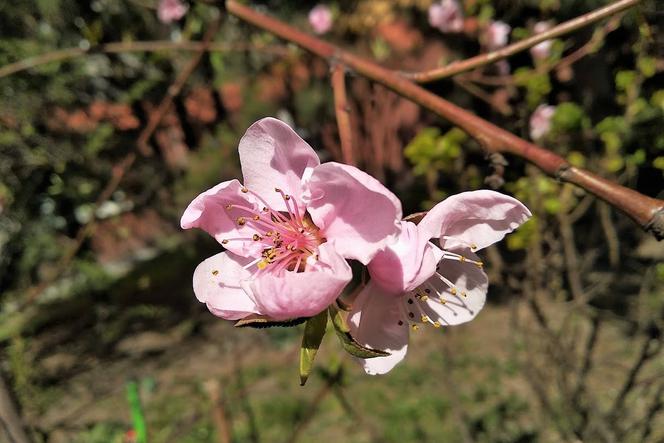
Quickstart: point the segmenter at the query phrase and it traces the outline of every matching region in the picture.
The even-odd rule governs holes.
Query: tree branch
[[[597,196],[625,213],[647,231],[651,231],[659,239],[664,238],[664,201],[649,197],[600,177],[585,170],[571,166],[565,159],[556,154],[498,127],[466,110],[461,108],[425,89],[395,72],[366,59],[343,50],[331,44],[296,29],[285,23],[256,11],[233,0],[226,0],[226,7],[228,12],[245,21],[309,51],[334,63],[342,63],[362,75],[389,88],[398,94],[437,114],[464,130],[481,143],[489,153],[497,152],[513,154],[526,160],[535,165],[548,174],[562,181],[572,183]],[[617,2],[623,6],[630,1]]]
[[[352,141],[352,135],[349,106],[347,100],[347,96],[345,82],[346,69],[344,65],[339,64],[332,67],[331,81],[333,90],[335,107],[335,112],[338,128],[341,147],[342,158],[343,162],[351,165],[355,165]]]
[[[180,92],[200,61],[203,54],[218,28],[221,21],[217,20],[211,26],[203,37],[202,45],[169,88],[156,111],[152,114],[148,123],[138,136],[136,148],[144,155],[149,155],[151,150],[147,143],[172,104],[173,100]],[[45,280],[28,290],[25,300],[25,304],[30,304],[57,278],[65,272],[88,237],[93,233],[96,226],[96,220],[94,216],[89,222],[79,228],[74,242],[59,261],[52,278]],[[123,179],[126,173],[133,165],[136,159],[136,152],[129,152],[120,162],[114,166],[111,178],[102,191],[95,202],[93,213],[106,201],[111,197]]]
[[[116,42],[103,44],[84,49],[77,47],[62,49],[31,57],[0,67],[0,78],[38,67],[45,64],[64,61],[96,53],[102,53],[111,54],[137,52],[150,52],[174,50],[197,52],[201,51],[214,52],[247,51],[262,51],[282,55],[288,52],[287,48],[276,46],[259,46],[249,43],[245,44],[241,43],[231,44],[216,42],[211,42],[207,45],[201,41],[183,41],[179,42],[167,41],[134,41],[132,42]]]
[[[402,76],[419,83],[425,83],[445,78],[502,60],[520,52],[528,49],[544,41],[559,37],[613,15],[638,4],[641,0],[621,0],[590,12],[556,26],[550,29],[491,52],[475,56],[464,60],[451,63],[445,66],[422,72],[402,72]]]

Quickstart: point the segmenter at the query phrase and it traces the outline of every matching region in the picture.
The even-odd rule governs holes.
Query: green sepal
[[[337,335],[345,351],[356,357],[365,359],[370,358],[381,357],[391,355],[388,352],[365,347],[358,343],[350,334],[350,329],[347,324],[343,311],[339,310],[334,304],[329,307],[329,312]]]
[[[251,327],[260,329],[274,327],[289,327],[296,326],[305,322],[307,319],[306,317],[283,320],[276,320],[266,316],[258,315],[254,314],[239,320],[233,325],[236,327]]]
[[[315,316],[308,319],[305,325],[300,352],[300,364],[299,368],[300,378],[300,385],[304,386],[312,370],[315,357],[319,348],[326,331],[327,319],[328,315],[326,309]]]

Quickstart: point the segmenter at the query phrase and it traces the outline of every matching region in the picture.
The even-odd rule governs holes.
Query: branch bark
[[[244,51],[260,51],[282,55],[287,54],[288,48],[276,46],[258,46],[252,43],[245,44],[241,43],[231,44],[216,42],[206,43],[202,41],[183,41],[179,42],[167,41],[131,41],[129,42],[115,42],[102,44],[85,49],[76,47],[61,49],[34,56],[0,67],[0,78],[38,67],[45,64],[65,61],[96,53],[117,54],[122,53],[168,51],[172,50],[198,52],[198,51],[217,52]]]
[[[397,73],[362,57],[353,54],[329,43],[300,31],[281,21],[258,12],[233,0],[226,0],[226,8],[228,12],[242,20],[303,48],[316,55],[329,60],[331,64],[341,63],[360,74],[387,87],[402,96],[437,114],[464,130],[483,145],[489,153],[508,153],[518,156],[535,165],[548,174],[564,182],[572,183],[595,195],[625,213],[647,231],[651,232],[659,239],[664,238],[664,201],[646,196],[638,192],[619,185],[583,169],[572,166],[562,157],[535,144],[527,141],[467,111],[421,87]],[[635,0],[624,0],[619,3],[625,7],[625,3],[631,4]]]
[[[344,65],[335,65],[332,69],[331,80],[333,91],[335,107],[335,113],[337,121],[343,162],[352,165],[356,165],[352,143],[352,134],[350,118],[350,112],[347,97],[345,81],[346,69]]]
[[[544,41],[559,37],[613,15],[638,4],[642,0],[620,0],[558,25],[550,29],[491,52],[483,54],[427,71],[419,72],[402,72],[401,75],[413,81],[420,83],[425,83],[445,78],[502,60],[520,52],[528,49]]]

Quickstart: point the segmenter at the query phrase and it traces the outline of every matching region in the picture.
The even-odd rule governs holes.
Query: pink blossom
[[[410,329],[417,329],[424,323],[436,327],[457,325],[472,320],[484,306],[488,285],[488,279],[475,252],[500,240],[527,220],[531,214],[525,206],[513,198],[493,191],[481,190],[454,195],[432,208],[418,225],[408,221],[401,221],[401,231],[395,242],[378,254],[368,266],[371,280],[355,300],[349,319],[352,336],[365,346],[390,352],[389,356],[359,360],[368,374],[383,374],[388,372],[406,356]],[[437,239],[437,245],[432,242],[433,238]]]
[[[556,109],[555,107],[547,104],[540,104],[535,110],[531,116],[529,122],[531,140],[538,140],[545,136],[550,131],[552,119]]]
[[[225,319],[236,320],[251,314],[266,315],[277,320],[312,316],[322,311],[335,300],[352,277],[351,269],[345,259],[354,259],[366,265],[397,234],[401,211],[400,201],[378,181],[355,167],[333,162],[322,164],[314,150],[286,124],[273,118],[265,118],[250,126],[238,145],[244,186],[236,179],[223,182],[202,193],[191,202],[181,218],[182,229],[202,228],[226,247],[227,251],[219,253],[202,262],[194,271],[193,286],[197,299],[206,304],[212,313]]]
[[[464,19],[463,12],[459,4],[456,0],[443,0],[439,3],[435,3],[430,6],[428,13],[429,24],[433,27],[437,28],[442,32],[448,33],[461,32],[464,27]]]
[[[511,31],[511,27],[507,24],[501,21],[493,21],[486,30],[485,35],[485,42],[489,50],[493,50],[498,49],[503,47],[507,44],[509,39],[509,35]]]
[[[550,54],[551,47],[553,42],[552,40],[545,40],[530,48],[530,52],[533,58],[538,59],[542,59],[547,58]],[[552,27],[552,23],[544,21],[540,21],[535,24],[533,29],[535,34],[539,34],[548,30]]]
[[[185,4],[178,0],[160,0],[158,5],[157,14],[160,21],[164,23],[170,23],[176,21],[180,19],[185,15],[188,10],[189,6]]]
[[[333,21],[332,14],[328,6],[322,4],[317,5],[309,12],[308,17],[309,22],[313,29],[316,34],[324,34],[328,32],[332,27]]]

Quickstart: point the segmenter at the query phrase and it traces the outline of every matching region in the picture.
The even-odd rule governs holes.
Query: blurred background
[[[412,335],[408,358],[387,376],[367,376],[342,350],[333,334],[325,337],[314,373],[305,387],[298,386],[298,355],[302,328],[240,329],[211,315],[194,297],[190,280],[199,261],[221,250],[221,246],[203,232],[182,232],[178,217],[194,196],[219,182],[240,176],[237,142],[248,126],[261,117],[274,116],[292,124],[324,160],[342,160],[327,63],[231,17],[211,1],[99,0],[16,0],[0,4],[0,441],[21,441],[50,442],[136,442],[201,442],[347,441],[352,442],[565,442],[569,441],[652,442],[664,441],[664,364],[661,336],[664,314],[664,247],[621,214],[574,187],[558,183],[517,158],[486,158],[479,145],[457,128],[382,87],[351,73],[347,80],[353,139],[353,162],[385,183],[403,200],[405,213],[422,211],[455,192],[492,187],[521,199],[535,214],[525,226],[483,254],[491,283],[487,306],[474,322],[454,328],[423,328]],[[664,163],[664,9],[655,0],[501,62],[426,85],[430,90],[527,139],[534,139],[566,158],[647,195],[662,198]],[[251,6],[395,69],[419,71],[500,47],[608,3],[600,0],[463,0],[455,13],[448,2],[425,0],[339,0],[316,7],[316,2],[256,1]]]

